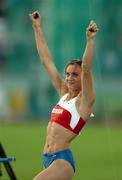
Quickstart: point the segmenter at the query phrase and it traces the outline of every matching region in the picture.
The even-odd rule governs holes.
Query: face
[[[76,91],[80,91],[81,89],[81,67],[79,65],[75,64],[73,65],[69,65],[66,70],[66,74],[65,72],[66,78],[65,78],[68,88],[68,89]]]

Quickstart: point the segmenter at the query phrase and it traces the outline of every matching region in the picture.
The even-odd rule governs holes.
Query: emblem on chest
[[[63,113],[63,109],[61,109],[53,108],[52,113],[58,114],[62,114]]]

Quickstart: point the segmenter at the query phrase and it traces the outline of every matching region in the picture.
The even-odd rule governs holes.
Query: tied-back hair
[[[77,65],[81,67],[82,63],[82,60],[78,59],[74,59],[70,61],[66,64],[66,65],[64,69],[65,74],[66,73],[67,67],[70,65]]]

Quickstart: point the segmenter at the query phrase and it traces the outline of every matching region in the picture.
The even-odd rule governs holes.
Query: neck
[[[69,100],[75,97],[79,94],[79,91],[74,91],[70,90],[68,93],[68,95],[67,99]]]

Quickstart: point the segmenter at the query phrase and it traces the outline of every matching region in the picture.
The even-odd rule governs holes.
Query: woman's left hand
[[[88,40],[90,37],[90,39],[95,37],[95,36],[99,29],[98,28],[96,23],[94,22],[96,21],[91,20],[89,25],[87,29],[86,28],[86,33]]]

